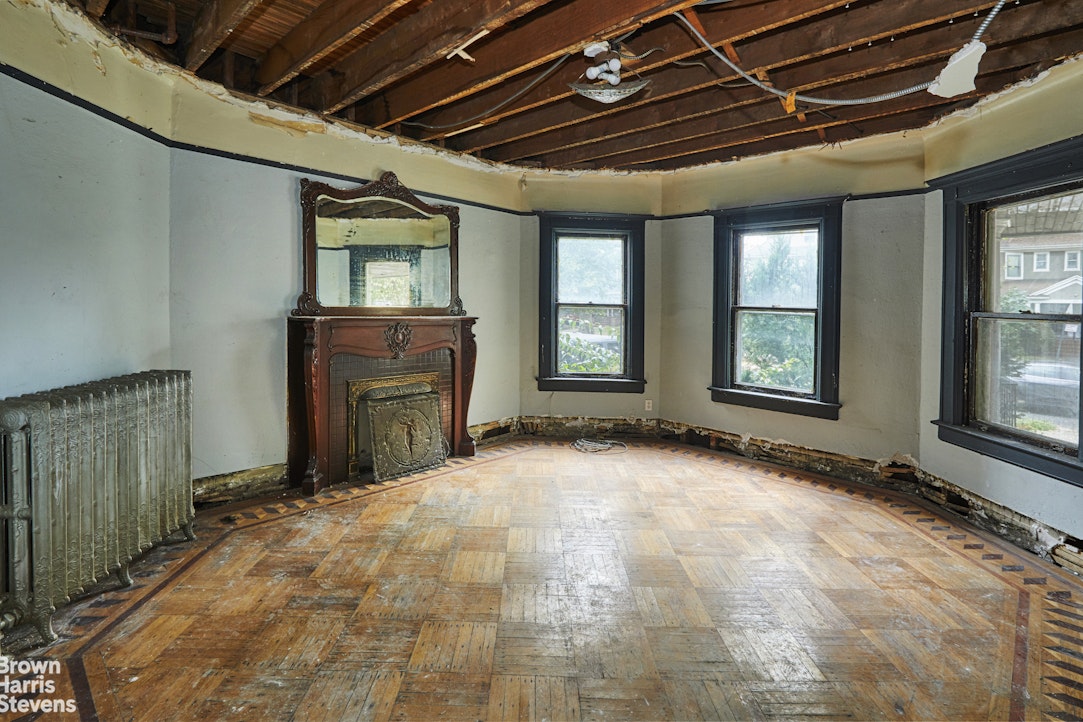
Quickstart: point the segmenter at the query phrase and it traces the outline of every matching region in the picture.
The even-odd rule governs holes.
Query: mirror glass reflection
[[[344,201],[321,195],[316,198],[316,294],[318,303],[326,307],[373,307],[445,308],[451,305],[451,224],[447,215],[430,215],[399,199],[375,196]]]

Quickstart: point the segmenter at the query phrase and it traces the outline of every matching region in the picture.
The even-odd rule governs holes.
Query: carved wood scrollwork
[[[384,332],[384,338],[388,348],[393,354],[393,358],[398,359],[403,359],[408,349],[412,339],[413,332],[408,323],[400,322],[388,326]]]

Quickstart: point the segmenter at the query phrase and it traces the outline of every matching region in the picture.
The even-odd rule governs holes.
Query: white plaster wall
[[[299,174],[192,151],[176,150],[173,155],[171,206],[172,341],[174,362],[193,371],[193,476],[200,477],[280,463],[285,459],[285,355],[286,319],[300,289],[300,239]]]
[[[468,425],[515,417],[519,412],[518,384],[521,361],[519,339],[520,315],[519,270],[521,254],[521,230],[522,220],[520,216],[467,205],[460,205],[459,273],[460,293],[467,315],[479,317],[474,327],[478,350],[474,384],[468,417]]]
[[[712,380],[713,286],[713,218],[709,216],[686,217],[661,222],[662,235],[660,317],[660,348],[666,350],[662,357],[657,410],[660,418],[708,426],[721,430],[738,431],[740,414],[733,414],[733,408],[710,404],[708,388]]]
[[[669,215],[696,213],[708,210],[783,202],[795,199],[896,192],[921,188],[924,180],[924,146],[920,132],[908,131],[872,137],[829,147],[815,146],[767,155],[745,158],[738,161],[686,169],[664,176],[660,214]]]
[[[166,148],[96,115],[5,76],[0,76],[0,307],[0,398],[152,368],[170,368],[168,225],[169,221],[169,154]]]
[[[662,418],[870,459],[886,458],[898,453],[916,456],[918,448],[917,416],[919,393],[920,324],[922,279],[912,270],[920,267],[922,257],[923,201],[921,195],[850,201],[844,205],[840,369],[840,412],[838,422],[711,402],[710,395],[712,352],[713,224],[707,216],[675,219],[664,222],[662,265]]]

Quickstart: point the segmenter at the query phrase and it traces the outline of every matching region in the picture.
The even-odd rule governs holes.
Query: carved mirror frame
[[[302,214],[302,262],[303,288],[291,313],[295,316],[427,316],[441,315],[465,316],[458,290],[458,244],[459,212],[457,207],[448,205],[430,205],[420,200],[390,171],[382,174],[379,179],[353,189],[340,189],[323,182],[301,179],[300,199]],[[367,198],[391,199],[414,209],[427,217],[444,216],[449,220],[449,306],[327,306],[320,303],[317,293],[318,265],[317,221],[319,202],[322,197],[337,202],[361,202]]]

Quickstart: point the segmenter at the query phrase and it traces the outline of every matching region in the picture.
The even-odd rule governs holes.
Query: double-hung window
[[[714,401],[829,419],[838,419],[839,288],[842,198],[726,211],[715,217],[715,304],[712,397]]]
[[[941,405],[938,434],[942,440],[1078,485],[1083,485],[1083,458],[1080,454],[1081,311],[1083,295],[1080,276],[1069,260],[1083,252],[1083,141],[1067,142],[943,178],[933,183],[944,192],[944,291]],[[1034,250],[1034,269],[1043,271],[1040,277],[1023,279],[999,265],[1010,256],[1004,249],[1023,246]],[[1064,251],[1066,260],[1060,272],[1049,260],[1052,253]]]
[[[542,214],[540,226],[539,366],[538,389],[545,391],[589,391],[642,393],[645,386],[643,364],[644,220],[626,216],[591,216],[556,214]]]

